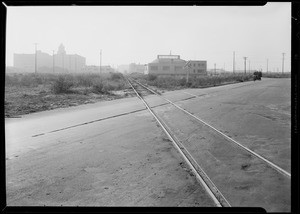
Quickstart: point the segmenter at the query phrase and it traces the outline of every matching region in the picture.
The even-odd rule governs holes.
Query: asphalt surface
[[[6,143],[7,201],[10,206],[26,205],[107,206],[215,206],[209,196],[195,178],[156,122],[138,98],[129,98],[32,114],[14,119],[6,119]],[[290,89],[291,79],[263,79],[262,81],[248,82],[203,89],[190,89],[168,92],[163,95],[234,139],[290,172],[291,163],[290,148],[291,142]],[[160,98],[150,94],[146,100],[158,115],[165,120],[172,131],[192,152],[206,172],[233,206],[260,206],[269,211],[290,211],[290,181],[257,159],[236,147],[220,136],[176,109]]]

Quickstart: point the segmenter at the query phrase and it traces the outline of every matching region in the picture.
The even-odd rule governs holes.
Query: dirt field
[[[47,88],[42,86],[33,88],[23,87],[5,87],[5,117],[18,117],[22,115],[37,112],[49,110],[59,108],[65,108],[67,107],[90,103],[94,103],[100,101],[105,101],[117,99],[122,98],[129,96],[133,96],[131,92],[127,90],[115,91],[108,94],[103,94],[89,93],[85,94],[82,92],[66,94],[54,94]]]
[[[101,101],[107,101],[134,95],[129,90],[128,92],[129,87],[122,74],[116,73],[104,74],[101,76],[94,74],[7,74],[5,81],[5,117],[19,117],[22,115],[59,108],[63,108]]]

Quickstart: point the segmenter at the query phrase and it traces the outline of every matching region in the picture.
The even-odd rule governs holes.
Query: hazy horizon
[[[6,49],[6,66],[13,66],[13,53],[34,53],[35,48],[34,43],[38,43],[38,49],[51,55],[53,50],[57,51],[58,46],[63,43],[68,54],[77,54],[86,57],[86,65],[99,65],[100,51],[102,49],[102,65],[109,65],[114,66],[132,63],[146,64],[156,59],[158,54],[173,54],[178,55],[185,60],[207,60],[208,69],[213,68],[215,63],[218,69],[232,70],[233,51],[235,51],[236,70],[243,70],[244,66],[243,57],[247,57],[247,69],[250,61],[250,69],[266,69],[267,59],[269,59],[269,71],[281,71],[282,61],[282,53],[285,53],[284,67],[286,72],[290,71],[291,61],[291,3],[283,3],[268,3],[264,6],[139,6],[66,6],[62,7],[54,6],[32,7],[8,7],[7,14]]]

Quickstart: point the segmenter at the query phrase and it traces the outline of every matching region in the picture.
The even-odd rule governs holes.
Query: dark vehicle
[[[262,74],[262,72],[255,71],[253,74],[253,78],[254,82],[256,80],[261,80]]]

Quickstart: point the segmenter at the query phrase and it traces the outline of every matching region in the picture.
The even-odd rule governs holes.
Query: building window
[[[195,67],[196,65],[194,62],[193,66]]]
[[[180,66],[175,66],[175,71],[181,71],[182,69],[182,67]]]
[[[150,66],[150,70],[153,71],[158,71],[158,66]]]
[[[196,73],[196,69],[193,69],[194,73]]]
[[[170,70],[170,66],[163,66],[163,71],[169,71]]]
[[[198,64],[199,68],[201,65],[199,62]]]
[[[198,69],[198,73],[201,73],[201,71],[202,70]]]

